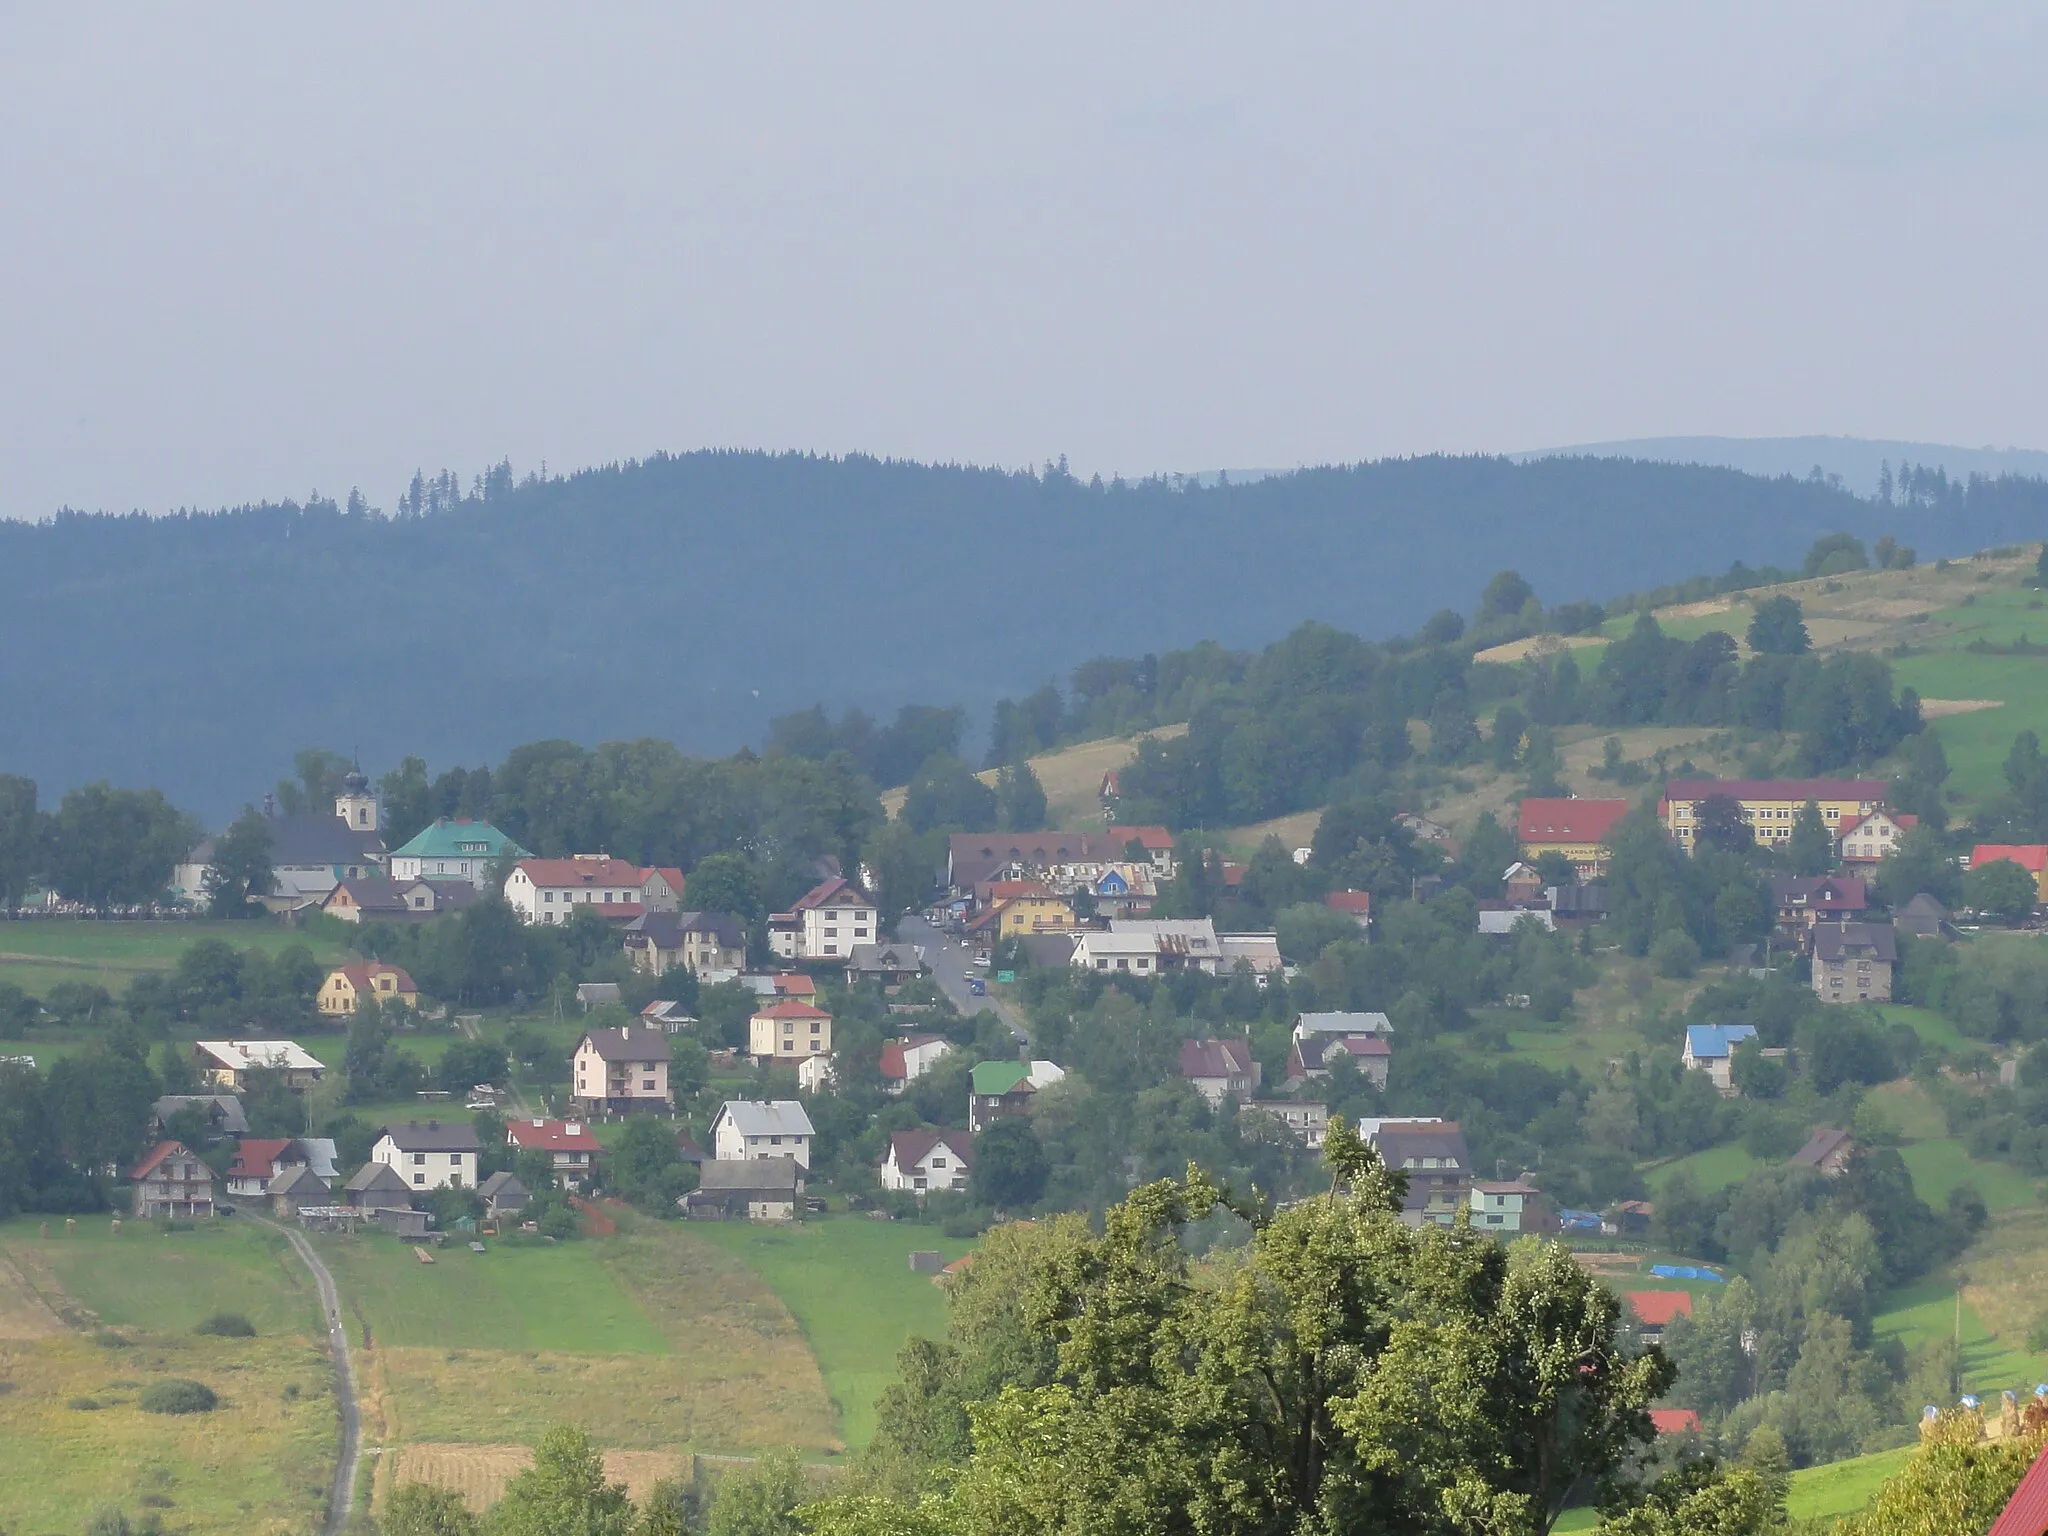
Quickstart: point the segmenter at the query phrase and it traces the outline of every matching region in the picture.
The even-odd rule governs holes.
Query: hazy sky
[[[1066,453],[1080,471],[1266,466],[1442,449],[1511,449],[1657,433],[1841,433],[2044,446],[2048,10],[2035,6],[1195,6],[645,6],[28,6],[0,0],[0,512],[171,506],[362,489],[387,508],[415,466],[560,468],[700,444],[820,448],[1017,464]]]

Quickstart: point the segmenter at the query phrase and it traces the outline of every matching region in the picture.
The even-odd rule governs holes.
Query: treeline
[[[158,790],[121,790],[101,781],[68,790],[54,812],[39,809],[37,786],[31,779],[0,773],[0,908],[10,915],[31,889],[41,887],[96,911],[145,906],[160,900],[175,864],[199,837],[197,821],[174,808]]]

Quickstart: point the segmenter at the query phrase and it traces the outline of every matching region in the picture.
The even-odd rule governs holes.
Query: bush
[[[218,1407],[218,1398],[214,1391],[203,1383],[185,1378],[169,1378],[154,1383],[143,1391],[139,1399],[139,1406],[146,1412],[175,1415],[209,1412]]]
[[[238,1313],[216,1313],[200,1321],[193,1329],[194,1334],[221,1337],[246,1338],[254,1337],[256,1331],[246,1316]]]
[[[69,1400],[67,1406],[73,1410],[89,1412],[99,1410],[103,1405],[97,1400],[90,1397],[77,1397]]]
[[[1668,979],[1689,979],[1695,974],[1701,959],[1701,949],[1689,934],[1675,929],[1662,934],[1651,946],[1650,957],[1658,974]]]

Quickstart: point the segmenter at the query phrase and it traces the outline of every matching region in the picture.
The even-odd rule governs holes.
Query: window
[[[417,1186],[422,1186],[426,1183],[426,1178],[425,1174],[416,1172],[413,1177],[413,1183]]]
[[[543,893],[543,903],[553,904],[554,899],[554,892],[550,890]]]
[[[426,1158],[425,1153],[413,1153],[412,1160],[415,1165],[424,1165]]]

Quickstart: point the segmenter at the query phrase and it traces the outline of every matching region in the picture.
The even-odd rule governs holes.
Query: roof
[[[529,857],[529,851],[519,845],[489,822],[459,818],[439,818],[393,852],[393,857],[444,858],[480,858],[492,862],[508,853],[517,858]]]
[[[410,1198],[411,1190],[402,1177],[387,1164],[372,1162],[366,1164],[347,1180],[344,1189],[351,1193],[386,1191],[401,1193]]]
[[[1653,1426],[1657,1434],[1694,1433],[1702,1433],[1702,1423],[1696,1410],[1681,1408],[1650,1409],[1649,1414]]]
[[[693,910],[673,912],[652,911],[643,913],[627,926],[628,935],[643,934],[660,949],[676,949],[681,947],[683,936],[692,933],[707,935],[723,948],[744,949],[746,941],[745,923],[732,913]]]
[[[1167,828],[1160,826],[1119,826],[1110,826],[1104,835],[1113,840],[1119,851],[1126,849],[1131,842],[1136,841],[1149,852],[1173,850],[1176,840]]]
[[[160,1097],[154,1102],[153,1113],[159,1122],[166,1121],[181,1110],[196,1107],[217,1123],[220,1130],[229,1134],[242,1135],[249,1129],[241,1097],[232,1093],[217,1094],[167,1095]]]
[[[508,1121],[506,1127],[508,1143],[522,1149],[537,1149],[551,1151],[581,1151],[595,1153],[602,1149],[599,1142],[586,1123],[541,1119],[519,1119]]]
[[[796,1100],[760,1101],[731,1100],[723,1104],[718,1116],[729,1120],[742,1136],[761,1136],[784,1135],[811,1136],[816,1133],[801,1103]]]
[[[1813,910],[1833,912],[1863,911],[1867,906],[1867,889],[1865,881],[1859,877],[1826,875],[1813,877],[1775,876],[1770,881],[1772,900],[1779,907],[1802,906]]]
[[[872,897],[854,883],[841,877],[834,877],[819,884],[799,899],[792,910],[798,912],[814,909],[838,901],[853,904],[872,906],[874,902]]]
[[[1517,836],[1521,843],[1604,843],[1616,823],[1628,813],[1629,801],[1622,799],[1532,798],[1520,802]]]
[[[1018,1061],[985,1061],[975,1065],[971,1070],[972,1091],[975,1095],[1001,1097],[1022,1088],[1026,1092],[1032,1091],[1030,1086],[1031,1070],[1028,1064]]]
[[[384,853],[384,841],[375,831],[355,829],[336,814],[315,812],[266,817],[270,837],[273,866],[308,867],[369,863]]]
[[[388,1137],[400,1151],[476,1152],[481,1148],[474,1126],[468,1123],[431,1121],[387,1124],[381,1128],[380,1139]]]
[[[1632,1291],[1625,1293],[1624,1299],[1642,1324],[1653,1327],[1663,1327],[1679,1316],[1690,1316],[1692,1312],[1692,1297],[1687,1291]]]
[[[321,906],[340,905],[336,898],[344,894],[356,908],[368,912],[388,911],[403,912],[408,910],[404,894],[406,888],[384,875],[351,878],[339,882],[323,901]]]
[[[870,971],[892,973],[923,970],[923,962],[915,946],[898,943],[869,943],[854,945],[848,957],[847,968],[852,971]]]
[[[1818,1167],[1828,1158],[1852,1141],[1851,1133],[1840,1129],[1822,1128],[1816,1130],[1806,1144],[1793,1154],[1789,1162],[1794,1166]]]
[[[513,1172],[501,1170],[488,1176],[479,1186],[478,1195],[486,1201],[514,1198],[530,1198],[530,1193]]]
[[[1350,1034],[1391,1034],[1393,1030],[1388,1016],[1382,1012],[1305,1012],[1297,1015],[1294,1033],[1298,1035],[1319,1033]]]
[[[1867,823],[1876,821],[1881,818],[1891,822],[1902,829],[1918,826],[1918,816],[1908,813],[1892,813],[1880,807],[1867,815],[1853,814],[1843,816],[1837,824],[1836,836],[1839,841]]]
[[[965,1167],[972,1167],[973,1156],[971,1139],[966,1132],[940,1129],[900,1131],[891,1134],[889,1155],[898,1169],[907,1170],[917,1165],[937,1147],[943,1146]]]
[[[1894,932],[1890,923],[1846,922],[1822,922],[1814,930],[1814,954],[1824,962],[1854,957],[1890,962],[1897,959]]]
[[[1902,914],[1935,918],[1944,921],[1949,915],[1948,909],[1929,893],[1923,891],[1915,895],[1906,902],[1900,910]]]
[[[305,1163],[289,1165],[271,1178],[267,1187],[267,1194],[307,1194],[316,1189],[323,1194],[330,1192],[328,1184]]]
[[[1535,1187],[1519,1180],[1512,1181],[1476,1181],[1473,1186],[1476,1192],[1490,1194],[1516,1194],[1524,1196],[1533,1196],[1541,1193]]]
[[[293,1147],[291,1138],[244,1138],[238,1145],[235,1156],[228,1169],[229,1177],[271,1177],[278,1157]]]
[[[1986,1536],[2040,1536],[2048,1527],[2048,1447],[2044,1445]]]
[[[1740,800],[1788,801],[1846,801],[1883,803],[1891,787],[1887,781],[1842,779],[1734,780],[1697,779],[1669,781],[1663,799],[1667,802],[1693,802],[1720,795]]]
[[[2048,844],[2017,845],[1981,844],[1972,849],[1970,867],[1973,871],[1987,864],[2003,860],[2012,862],[2037,875],[2048,870]]]
[[[1328,892],[1324,899],[1326,907],[1355,916],[1370,916],[1372,904],[1371,894],[1365,891],[1343,890]]]
[[[167,1158],[175,1154],[192,1155],[183,1143],[174,1139],[157,1142],[130,1171],[129,1176],[132,1180],[144,1179]],[[210,1182],[212,1176],[209,1168],[207,1176]]]
[[[579,1043],[578,1050],[586,1042],[599,1058],[607,1062],[666,1061],[669,1055],[668,1038],[662,1030],[643,1026],[619,1026],[587,1030]]]
[[[801,1183],[801,1169],[796,1159],[788,1155],[763,1158],[709,1160],[700,1165],[698,1192],[756,1192],[794,1196]]]
[[[248,1040],[244,1041],[196,1041],[194,1047],[214,1057],[222,1066],[238,1071],[251,1067],[320,1072],[325,1070],[325,1064],[294,1042],[286,1040]]]
[[[1052,899],[1055,894],[1043,879],[1027,878],[992,882],[989,888],[988,899],[993,904],[1024,897],[1032,897]]]
[[[306,1160],[306,1165],[318,1176],[325,1180],[332,1180],[337,1174],[338,1151],[333,1138],[317,1137],[302,1137],[296,1139],[296,1145]]]
[[[1192,1079],[1215,1079],[1250,1076],[1254,1068],[1248,1042],[1242,1039],[1199,1039],[1182,1041],[1179,1052],[1179,1072],[1182,1077]]]
[[[1367,1137],[1389,1167],[1399,1168],[1406,1159],[1432,1157],[1448,1160],[1461,1168],[1469,1165],[1469,1153],[1459,1125],[1456,1121],[1384,1121]]]
[[[418,989],[412,978],[403,968],[379,962],[365,962],[345,965],[329,970],[327,978],[330,982],[336,974],[345,976],[358,992],[374,992],[373,978],[386,975],[395,977],[399,993],[416,993]]]
[[[535,887],[583,889],[602,887],[639,888],[657,871],[605,855],[578,855],[559,859],[527,858],[519,860],[516,866]]]
[[[1717,1060],[1729,1057],[1735,1045],[1756,1035],[1756,1027],[1748,1024],[1688,1026],[1686,1030],[1687,1051],[1695,1060]]]
[[[885,1040],[881,1049],[878,1071],[883,1079],[894,1082],[907,1081],[909,1074],[906,1052],[942,1042],[951,1050],[950,1044],[942,1035],[923,1033]]]
[[[757,1019],[790,1019],[794,1020],[811,1019],[830,1020],[831,1014],[810,1004],[794,998],[787,998],[759,1007],[751,1017]]]

